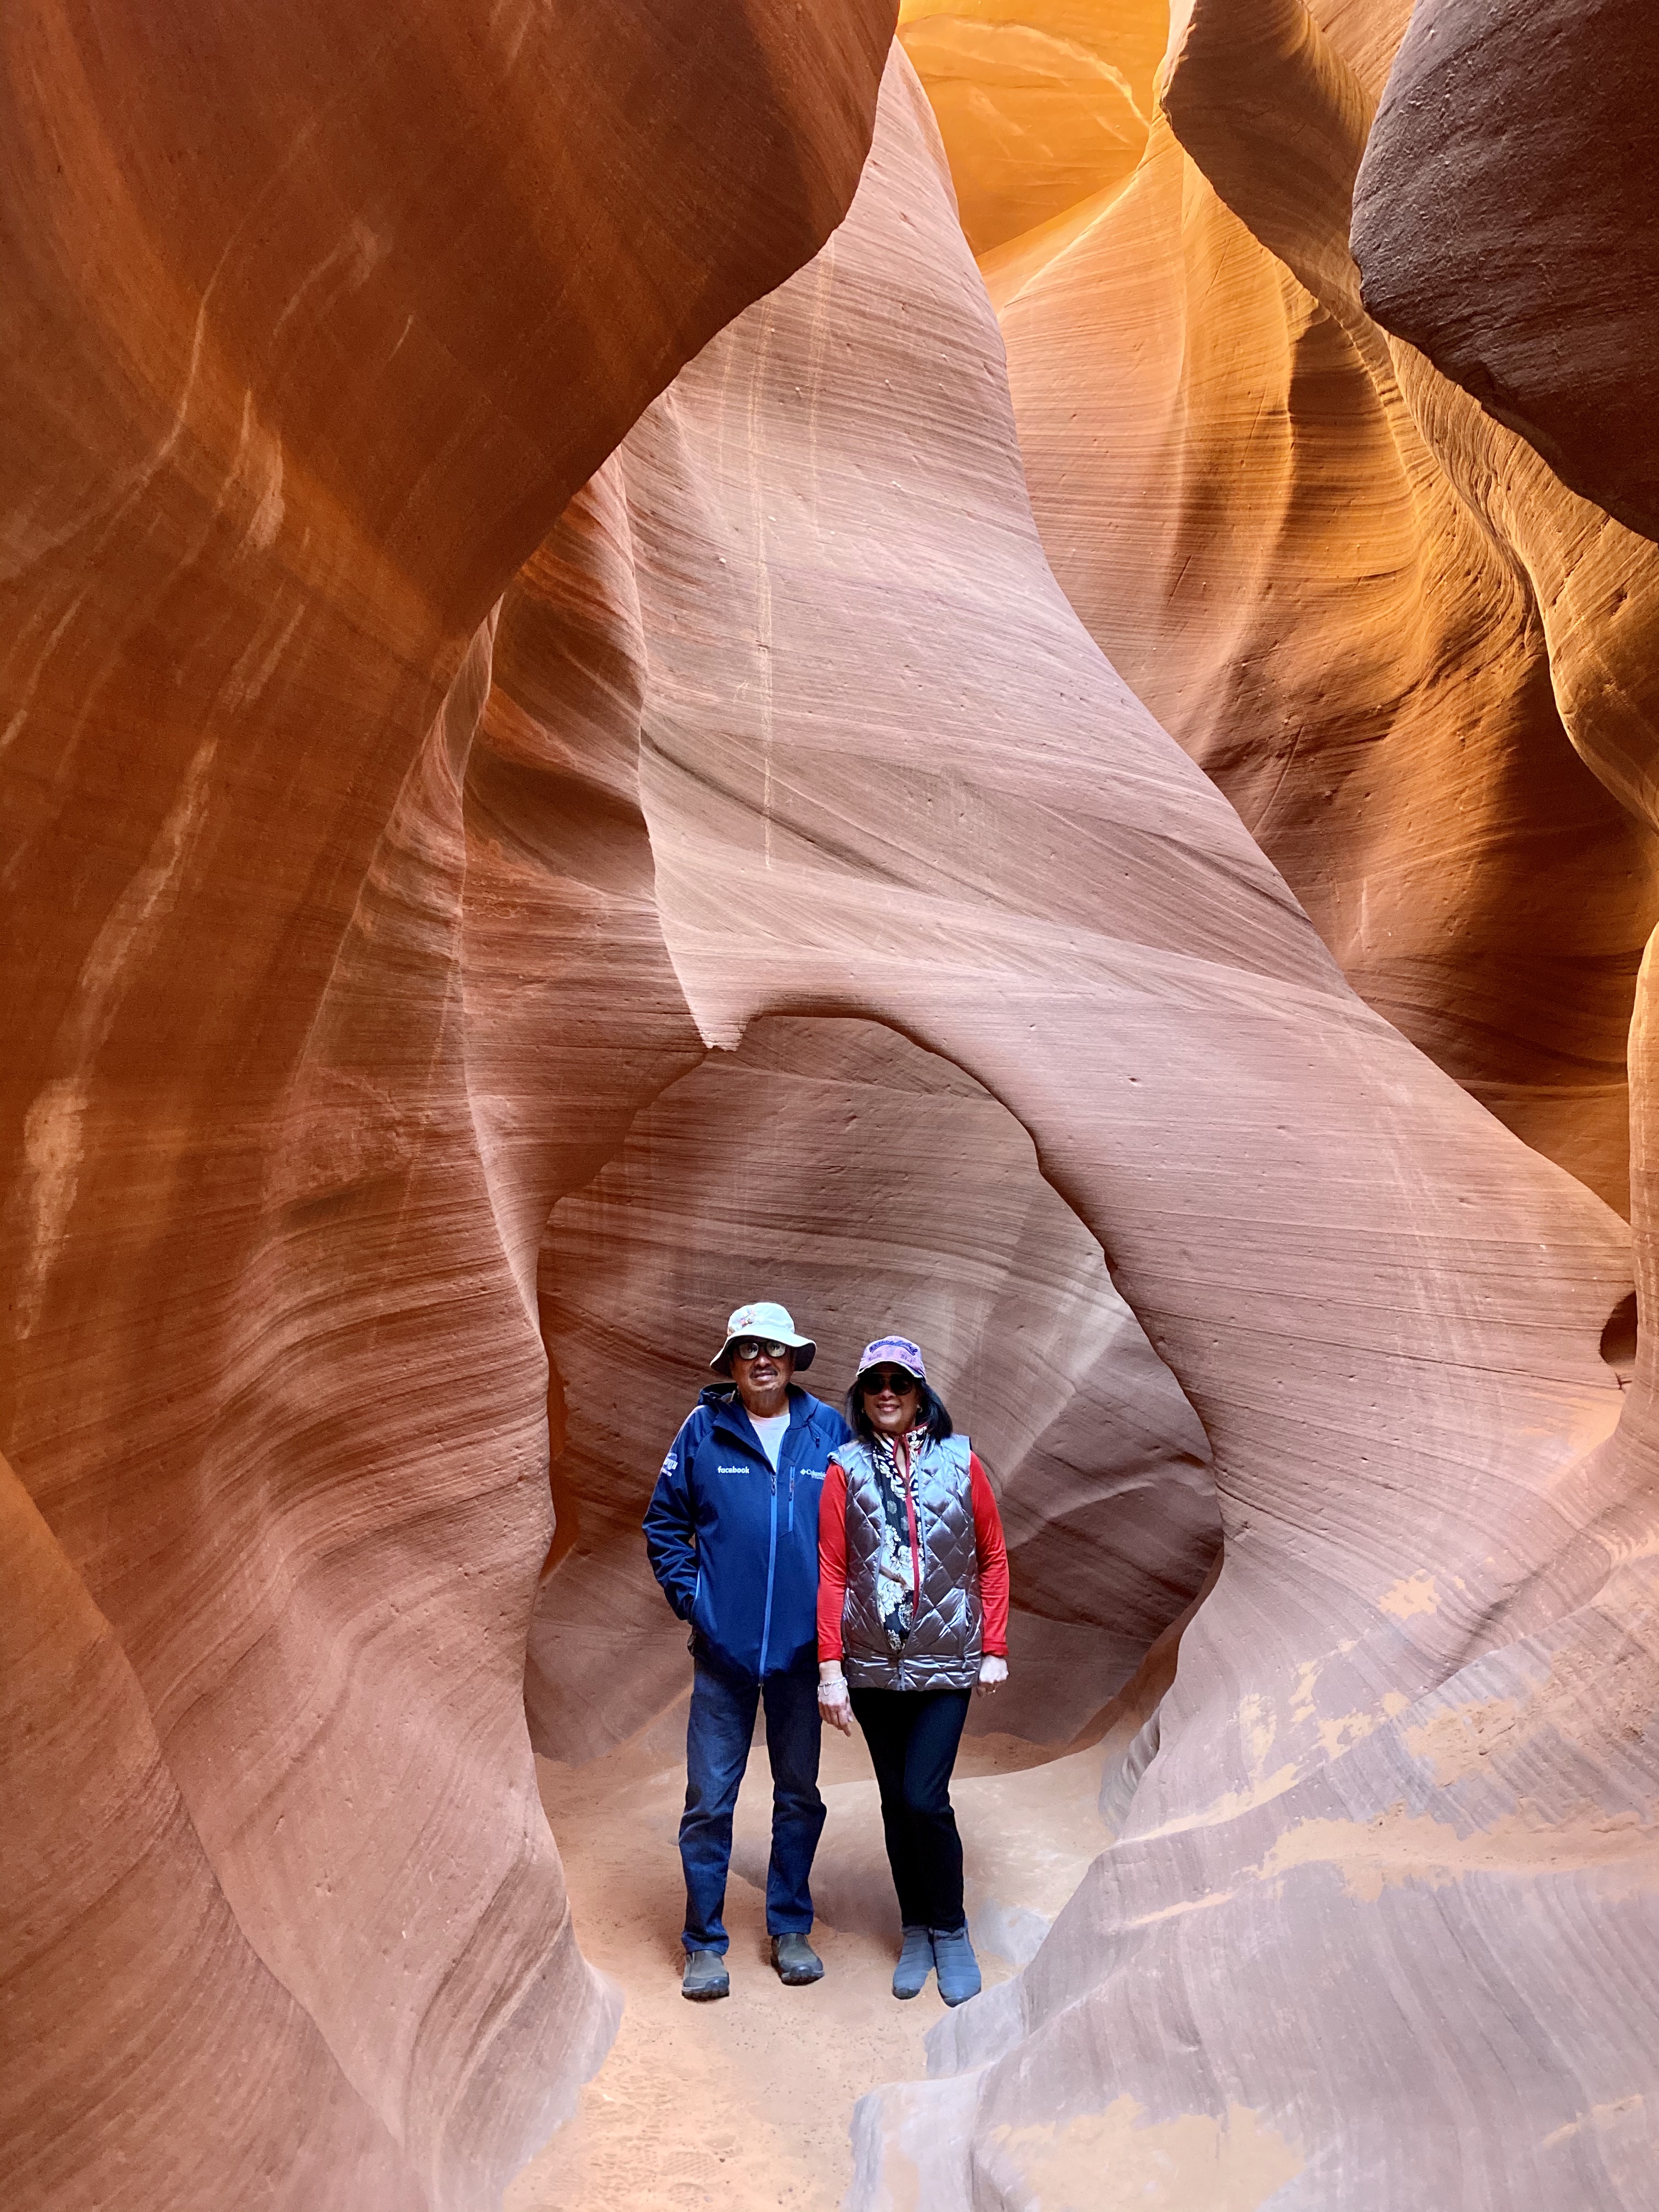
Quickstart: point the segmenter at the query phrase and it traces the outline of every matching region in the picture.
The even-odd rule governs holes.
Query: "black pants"
[[[962,1850],[948,1788],[972,1693],[967,1688],[913,1692],[852,1687],[850,1703],[866,1741],[878,1783],[887,1851],[904,1924],[953,1932],[964,1927]]]

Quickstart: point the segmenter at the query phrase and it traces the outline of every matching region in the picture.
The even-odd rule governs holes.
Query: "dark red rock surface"
[[[1644,537],[1659,536],[1659,54],[1651,9],[1640,0],[1418,0],[1379,106],[1356,187],[1352,239],[1368,310],[1534,447],[1569,486]]]

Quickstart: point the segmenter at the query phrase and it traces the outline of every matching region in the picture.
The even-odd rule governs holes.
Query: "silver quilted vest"
[[[847,1474],[847,1590],[843,1614],[843,1671],[850,1686],[913,1690],[971,1687],[977,1680],[982,1652],[982,1609],[970,1487],[970,1444],[964,1436],[927,1443],[911,1469],[911,1493],[915,1516],[921,1586],[914,1625],[900,1651],[890,1650],[877,1604],[876,1581],[884,1522],[873,1456],[868,1445],[856,1440],[838,1447],[834,1455]]]

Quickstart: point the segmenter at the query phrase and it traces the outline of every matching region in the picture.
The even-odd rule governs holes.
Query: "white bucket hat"
[[[796,1332],[792,1316],[781,1303],[762,1301],[744,1304],[733,1310],[728,1319],[726,1340],[720,1352],[710,1363],[711,1370],[729,1374],[732,1346],[739,1337],[752,1336],[765,1341],[782,1343],[796,1352],[796,1371],[802,1371],[810,1367],[816,1354],[816,1343]]]

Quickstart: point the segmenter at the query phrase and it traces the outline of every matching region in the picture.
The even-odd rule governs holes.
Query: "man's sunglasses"
[[[781,1342],[748,1337],[734,1340],[730,1348],[732,1357],[747,1362],[757,1358],[763,1352],[775,1360],[782,1358],[792,1348]]]
[[[866,1371],[858,1380],[862,1395],[878,1395],[889,1390],[895,1395],[902,1397],[916,1391],[919,1388],[918,1380],[913,1373],[902,1368],[878,1369]]]

